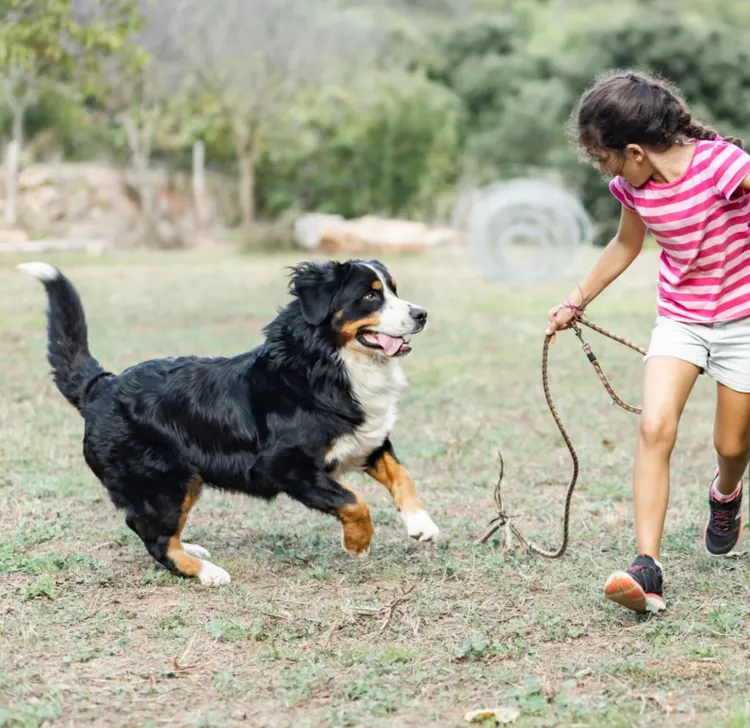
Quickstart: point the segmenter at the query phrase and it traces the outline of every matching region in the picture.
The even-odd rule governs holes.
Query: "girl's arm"
[[[571,294],[567,302],[550,310],[546,334],[553,335],[555,331],[567,328],[579,312],[630,266],[642,249],[646,234],[646,226],[637,213],[623,206],[618,231],[615,236],[606,247],[590,272]]]
[[[639,254],[642,249],[646,234],[646,226],[637,213],[623,206],[618,231],[615,236],[605,248],[595,265],[582,282],[572,293],[568,300],[578,306],[583,308],[592,301],[609,285],[627,269]]]

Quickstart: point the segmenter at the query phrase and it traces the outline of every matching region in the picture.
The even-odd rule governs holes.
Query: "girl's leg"
[[[748,462],[750,447],[750,394],[739,392],[719,383],[717,387],[717,406],[714,429],[714,442],[717,454],[718,471],[712,483],[709,493],[710,514],[704,535],[706,550],[713,555],[728,554],[736,545],[742,533],[742,498],[741,479]]]
[[[750,394],[736,391],[719,383],[717,387],[717,406],[714,429],[714,444],[717,452],[718,470],[718,478],[716,482],[716,490],[723,495],[731,495],[736,489],[750,458]]]
[[[638,553],[658,560],[669,495],[670,457],[676,441],[678,424],[689,395],[700,372],[697,366],[681,359],[663,356],[657,356],[646,360],[643,393],[643,410],[640,422],[634,471],[633,488],[636,533]]]
[[[614,572],[607,580],[604,591],[607,598],[637,612],[660,611],[664,609],[661,566],[658,561],[669,496],[669,479],[670,457],[676,441],[678,424],[688,397],[701,370],[698,366],[675,357],[659,355],[651,357],[646,361],[643,392],[643,410],[640,422],[634,472],[633,489],[638,556],[627,570]]]

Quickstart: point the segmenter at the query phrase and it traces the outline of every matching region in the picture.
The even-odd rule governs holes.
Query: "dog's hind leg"
[[[413,479],[408,471],[397,459],[390,440],[386,439],[382,446],[373,453],[368,460],[367,469],[368,474],[387,488],[390,493],[406,527],[408,535],[412,538],[421,541],[431,541],[438,536],[439,530],[426,511],[417,493]]]
[[[188,491],[182,506],[180,520],[178,526],[178,533],[174,536],[179,542],[181,549],[189,556],[204,560],[210,558],[210,552],[206,549],[196,544],[187,543],[181,540],[181,537],[190,512],[195,505],[200,496],[203,486],[203,480],[197,475],[190,483],[188,487]]]
[[[195,477],[184,487],[180,488],[177,492],[165,491],[163,485],[157,492],[157,497],[150,499],[147,507],[139,508],[138,512],[130,511],[125,522],[143,541],[150,555],[174,574],[188,578],[194,578],[203,584],[218,586],[230,583],[230,576],[226,571],[206,560],[209,552],[198,546],[182,543],[181,535],[190,512],[200,494],[203,483],[199,477]]]

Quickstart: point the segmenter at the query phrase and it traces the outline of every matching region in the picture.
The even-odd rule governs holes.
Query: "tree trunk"
[[[153,224],[155,213],[155,196],[153,188],[148,176],[150,163],[148,154],[144,150],[140,150],[133,156],[133,166],[135,174],[136,185],[141,199],[142,214],[150,228]]]
[[[204,229],[207,223],[208,214],[206,193],[205,172],[205,145],[203,141],[197,141],[193,146],[192,188],[193,194],[193,200],[195,212],[196,224],[199,229]]]
[[[13,107],[13,137],[7,148],[6,157],[6,194],[4,214],[5,223],[10,227],[15,226],[17,222],[16,200],[17,194],[17,181],[20,163],[20,155],[23,138],[23,125],[24,109],[21,105]]]
[[[131,167],[133,175],[133,183],[139,195],[141,207],[141,226],[149,244],[155,244],[157,222],[156,195],[148,175],[150,166],[151,148],[151,128],[147,125],[141,125],[138,120],[125,115],[122,121],[126,133],[131,159]]]
[[[13,108],[13,123],[12,128],[13,136],[13,140],[17,142],[19,149],[19,153],[23,143],[23,129],[25,110],[23,105],[19,105]]]
[[[242,145],[239,141],[236,149],[239,179],[238,188],[242,227],[247,230],[253,226],[255,219],[255,156],[252,143]]]

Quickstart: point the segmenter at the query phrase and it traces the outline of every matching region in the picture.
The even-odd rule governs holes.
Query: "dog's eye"
[[[364,300],[371,301],[379,300],[380,296],[377,292],[371,290],[366,293],[363,298]]]

